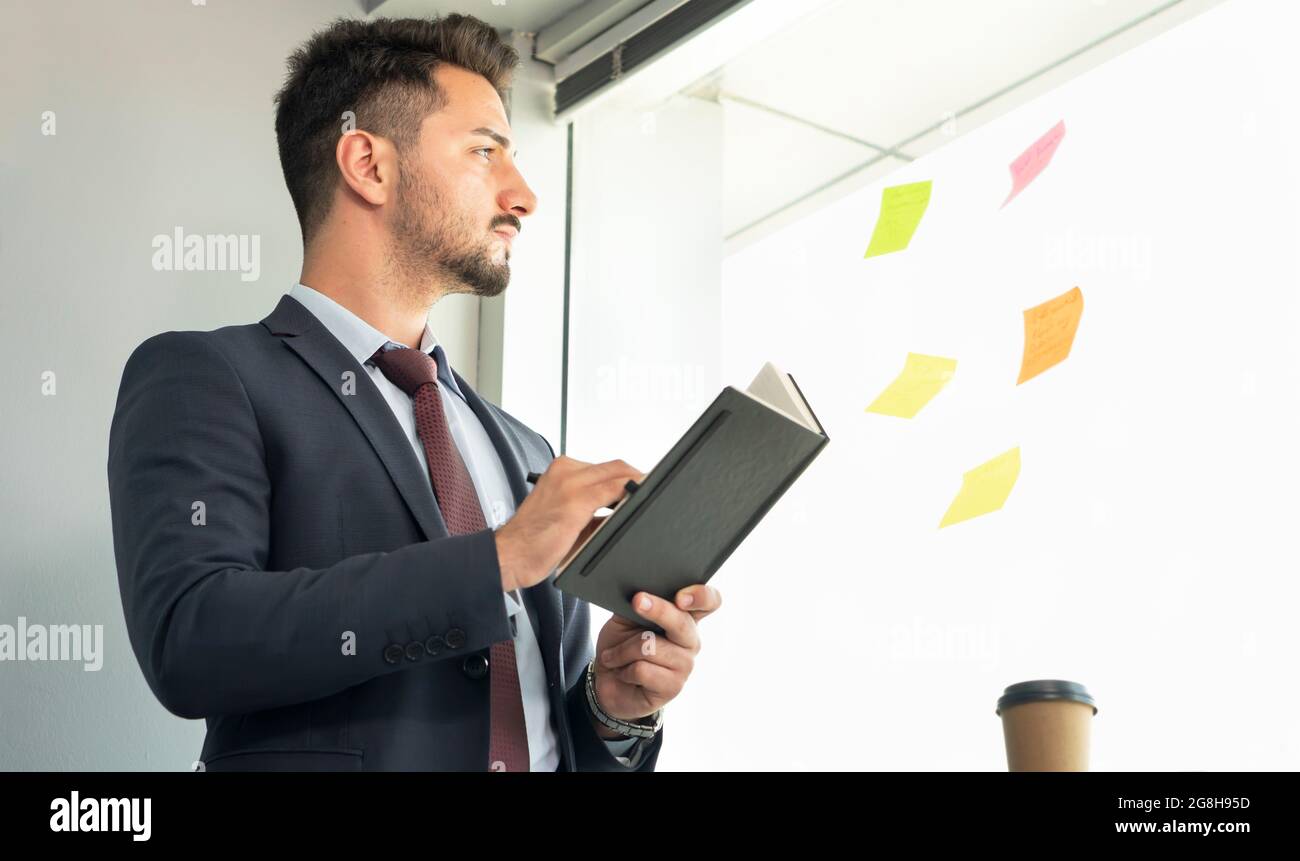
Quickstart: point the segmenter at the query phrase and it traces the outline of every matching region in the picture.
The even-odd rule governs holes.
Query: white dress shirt
[[[437,386],[450,432],[475,486],[487,526],[495,530],[515,514],[514,500],[501,460],[482,425],[458,387],[443,349],[436,341],[427,322],[419,345],[422,352],[432,353],[438,368]],[[417,432],[413,399],[389,380],[369,359],[391,339],[328,297],[299,282],[288,294],[307,308],[348,351],[363,366],[391,408],[409,440],[427,479],[427,458]],[[502,593],[515,635],[517,668],[524,707],[531,771],[556,771],[560,760],[559,741],[551,720],[548,685],[540,647],[518,590]],[[645,747],[635,738],[623,740],[603,740],[610,751],[623,765],[635,768]]]

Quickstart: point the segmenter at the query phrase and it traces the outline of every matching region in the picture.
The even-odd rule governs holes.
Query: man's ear
[[[345,185],[366,202],[375,206],[387,203],[395,191],[397,175],[397,153],[391,142],[384,138],[363,130],[351,130],[343,134],[336,145],[336,162]]]

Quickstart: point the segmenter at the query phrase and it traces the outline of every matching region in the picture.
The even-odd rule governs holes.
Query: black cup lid
[[[996,714],[1000,715],[1003,708],[1030,702],[1053,700],[1068,700],[1082,703],[1092,707],[1094,716],[1098,711],[1093,698],[1082,684],[1061,680],[1035,680],[1018,683],[1008,686],[998,701]]]

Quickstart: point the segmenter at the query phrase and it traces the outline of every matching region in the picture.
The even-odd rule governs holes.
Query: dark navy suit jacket
[[[299,303],[286,295],[261,323],[201,332],[169,332],[149,338],[133,352],[124,370],[110,436],[108,476],[119,585],[131,644],[150,688],[169,712],[208,723],[201,758],[207,770],[486,770],[489,738],[489,646],[511,638],[492,530],[450,537],[428,479],[387,403],[368,375],[336,338]],[[599,739],[588,717],[583,672],[593,653],[588,603],[558,591],[550,579],[521,592],[541,647],[564,771],[628,771]],[[544,471],[555,455],[547,440],[480,396],[457,374],[455,378],[502,460],[517,506],[530,490],[525,474]],[[662,729],[648,746],[635,770],[652,771],[662,744]]]

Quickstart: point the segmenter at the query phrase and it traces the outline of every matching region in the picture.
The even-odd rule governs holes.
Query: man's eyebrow
[[[488,127],[480,127],[473,130],[470,134],[483,135],[489,137],[508,150],[511,148],[511,141],[493,129]]]

